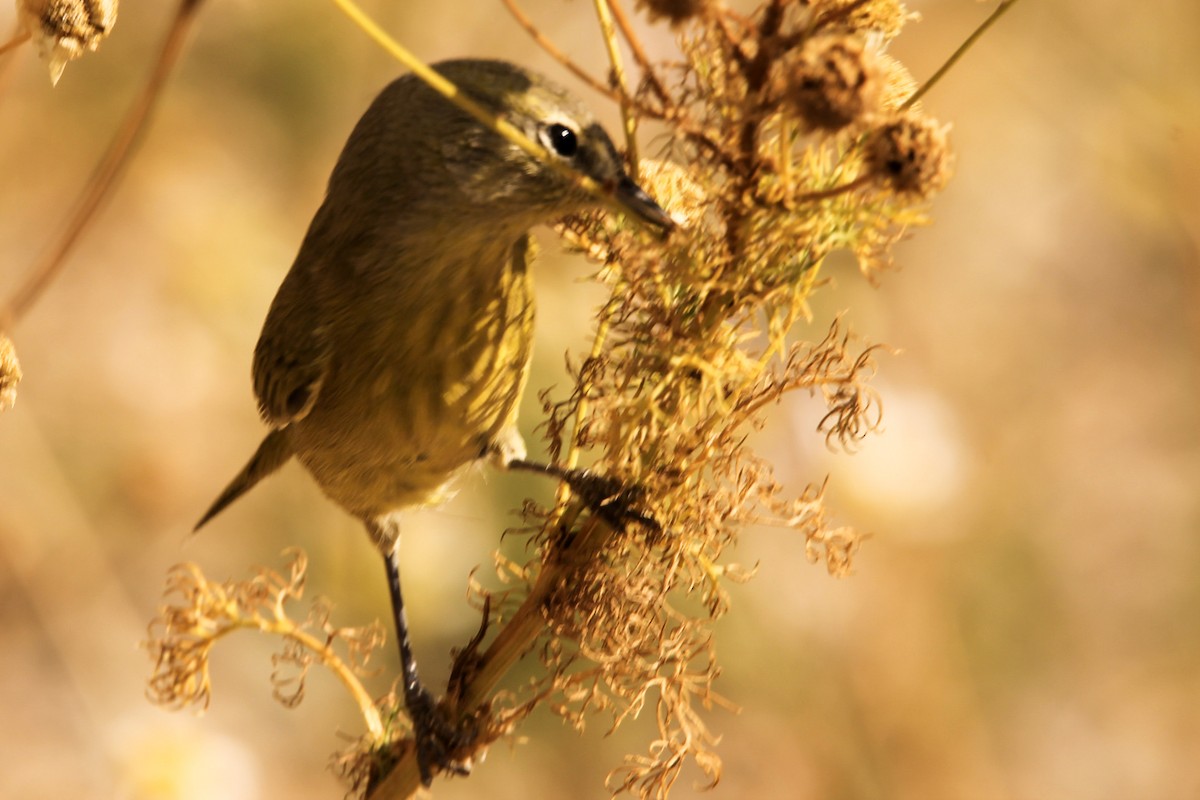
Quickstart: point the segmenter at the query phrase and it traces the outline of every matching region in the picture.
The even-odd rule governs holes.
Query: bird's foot
[[[645,487],[637,484],[627,484],[619,479],[579,468],[565,468],[554,465],[520,460],[513,460],[508,463],[508,467],[536,472],[556,477],[566,483],[572,491],[591,511],[617,529],[622,529],[631,523],[641,524],[655,531],[661,530],[661,526],[654,517],[638,508],[647,493]]]
[[[646,488],[638,484],[628,485],[616,478],[597,474],[585,469],[563,470],[561,477],[588,508],[615,528],[620,529],[631,523],[641,524],[654,530],[660,530],[661,526],[652,516],[636,507],[645,500]]]
[[[435,772],[444,772],[458,775],[469,775],[469,761],[455,755],[471,744],[473,737],[470,731],[454,725],[447,719],[431,694],[422,684],[407,687],[405,702],[412,726],[415,751],[422,785],[430,787]]]

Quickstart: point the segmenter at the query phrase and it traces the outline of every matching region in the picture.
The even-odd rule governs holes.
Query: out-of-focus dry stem
[[[748,65],[750,60],[743,47],[744,36],[737,33],[730,28],[730,21],[737,21],[744,27],[751,25],[748,21],[739,19],[732,11],[722,8],[714,18],[730,46],[730,53],[741,68],[745,69]]]
[[[502,679],[529,650],[547,629],[547,622],[543,607],[554,588],[566,578],[575,564],[583,563],[602,546],[610,529],[593,519],[584,528],[569,547],[556,552],[556,557],[545,562],[536,582],[517,610],[479,659],[457,696],[450,701],[456,720],[462,720],[486,702]],[[420,780],[414,750],[410,749],[382,782],[369,793],[366,800],[398,800],[411,797],[419,788]]]
[[[307,650],[318,655],[322,664],[332,672],[342,683],[358,705],[371,737],[377,740],[383,738],[385,731],[379,711],[374,699],[355,675],[353,669],[324,641],[302,629],[289,619],[283,608],[279,606],[274,620],[258,617],[241,620],[235,625],[214,635],[214,641],[238,630],[252,630],[266,633],[295,641]]]
[[[827,199],[855,190],[869,184],[875,177],[868,173],[858,177],[848,183],[822,190],[816,190],[789,197],[792,203],[814,202]]]
[[[780,175],[783,184],[785,202],[792,203],[793,181],[793,161],[792,122],[782,114],[779,121],[779,143],[780,149],[779,158],[781,166]]]
[[[620,103],[620,95],[610,87],[598,80],[571,58],[540,31],[534,23],[513,0],[500,0],[518,24],[522,26],[534,41],[553,58],[596,91],[615,101]]]
[[[187,35],[203,0],[181,0],[147,84],[131,107],[84,190],[63,234],[40,259],[0,313],[0,329],[8,329],[24,316],[63,267],[69,254],[105,200],[110,196],[142,136],[168,76],[181,55]]]
[[[1000,4],[987,19],[975,29],[938,70],[900,106],[900,110],[905,110],[912,107],[918,101],[935,85],[942,79],[957,62],[982,36],[989,28],[1019,0],[1003,0]]]
[[[600,24],[601,31],[609,57],[613,80],[618,90],[626,148],[626,157],[630,170],[630,175],[634,181],[638,181],[638,153],[636,140],[637,120],[630,103],[632,95],[628,87],[612,14],[607,0],[594,0],[594,4]]]
[[[11,39],[0,46],[0,56],[4,56],[5,54],[31,39],[31,34],[27,31],[21,31],[14,34]]]
[[[337,654],[328,643],[299,628],[285,616],[282,621],[276,623],[278,630],[273,631],[286,638],[292,639],[308,650],[317,654],[321,659],[322,664],[333,672],[352,696],[359,707],[371,737],[377,741],[385,736],[385,729],[377,706],[373,698],[358,679],[350,665]]]
[[[629,46],[646,80],[653,91],[663,103],[669,105],[672,101],[656,72],[652,63],[648,57],[642,44],[633,27],[629,18],[619,0],[608,0],[608,4],[616,23]]]
[[[588,386],[584,384],[579,387],[580,395],[573,418],[571,439],[567,449],[566,465],[569,469],[577,466],[579,455],[579,439],[578,434],[583,421],[587,417],[588,407]],[[588,358],[592,359],[599,358],[603,351],[610,328],[610,317],[607,313],[598,314],[596,331]],[[614,288],[610,304],[616,302],[616,298],[620,297],[624,286],[623,281]]]

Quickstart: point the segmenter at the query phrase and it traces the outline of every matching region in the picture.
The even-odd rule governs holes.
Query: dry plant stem
[[[509,12],[539,46],[577,77],[595,90],[615,101],[620,102],[619,95],[580,66],[539,30],[533,22],[516,3],[515,0],[501,0]]]
[[[793,127],[791,122],[785,115],[781,115],[779,122],[779,138],[780,150],[779,157],[781,166],[780,175],[784,188],[784,196],[788,202],[792,202],[793,182],[793,143],[792,139],[793,133]]]
[[[0,56],[0,99],[2,99],[9,87],[15,73],[15,67],[18,62],[15,57],[15,50],[11,50]],[[0,315],[0,324],[4,318]]]
[[[583,421],[587,417],[589,409],[588,397],[591,386],[581,380],[579,391],[580,396],[573,417],[572,426],[573,434],[567,451],[566,464],[567,468],[575,468],[578,464],[580,446],[579,435]],[[611,316],[606,310],[597,316],[597,327],[588,359],[600,358],[609,332]],[[622,280],[614,288],[610,305],[615,303],[628,284]]]
[[[626,159],[630,167],[630,176],[636,183],[639,179],[638,170],[638,157],[636,141],[637,120],[629,101],[631,94],[628,88],[613,19],[607,0],[593,0],[611,65],[613,80],[620,94],[620,105],[626,144]]]
[[[651,88],[665,105],[670,102],[670,97],[654,69],[624,9],[619,0],[607,0],[613,17]]]
[[[567,469],[574,469],[578,465],[580,450],[580,432],[589,410],[588,395],[591,387],[581,379],[579,387],[579,398],[572,421],[572,435],[566,454],[565,465]],[[588,359],[600,358],[609,332],[611,315],[607,311],[597,316],[597,327]],[[571,496],[570,486],[565,482],[560,482],[556,495],[556,504],[551,519],[556,523],[561,520]],[[616,303],[627,285],[622,281],[615,286],[609,304]]]
[[[484,703],[499,682],[536,641],[547,627],[540,606],[545,592],[535,592],[527,598],[511,620],[503,628],[481,659],[476,670],[464,687],[461,695],[454,700],[455,716],[460,720]],[[411,797],[422,785],[414,748],[410,748],[383,781],[367,796],[366,800],[394,800]]]
[[[814,202],[831,198],[860,188],[872,182],[874,176],[870,174],[865,174],[845,184],[823,190],[812,191],[789,197],[790,201],[794,203]]]
[[[718,19],[722,30],[731,43],[731,50],[746,81],[748,96],[755,96],[761,91],[767,79],[773,56],[764,46],[752,58],[743,49],[734,32],[729,29],[727,19],[722,14]],[[741,176],[736,190],[730,196],[743,195],[752,192],[755,179],[752,169],[748,165],[754,164],[759,138],[759,121],[748,118],[742,125],[736,143],[736,152],[733,156],[734,171]],[[785,8],[781,0],[772,0],[763,13],[762,20],[757,25],[758,38],[766,42],[776,35],[784,21]],[[741,259],[743,252],[743,214],[736,210],[731,213],[727,236],[727,245],[735,263]]]
[[[280,609],[274,622],[261,621],[258,625],[248,620],[242,627],[274,634],[296,641],[303,647],[319,656],[323,665],[329,669],[342,683],[358,705],[372,739],[381,741],[385,734],[385,729],[375,701],[355,675],[350,665],[337,655],[328,643],[299,628]]]
[[[980,24],[955,51],[939,69],[900,106],[900,110],[905,110],[911,107],[917,102],[950,71],[957,62],[983,35],[993,24],[1019,0],[1003,0],[1000,4],[984,22]]]
[[[181,55],[185,39],[203,0],[181,0],[147,84],[130,109],[85,188],[62,236],[42,257],[0,313],[0,330],[9,328],[24,316],[63,267],[69,254],[103,203],[111,194],[146,129],[149,118],[161,94],[166,80]]]
[[[0,56],[4,55],[30,39],[32,35],[27,31],[23,31],[15,34],[11,39],[0,46]]]
[[[148,648],[158,656],[149,689],[150,699],[161,705],[178,708],[197,703],[200,696],[192,692],[181,694],[178,687],[196,682],[193,676],[181,681],[180,664],[188,664],[187,673],[195,672],[192,655],[181,657],[180,652],[205,653],[196,663],[204,662],[200,673],[207,676],[207,654],[215,642],[237,631],[258,631],[293,642],[338,678],[358,706],[372,741],[381,741],[386,735],[386,729],[375,700],[359,680],[355,665],[339,655],[333,645],[344,633],[324,626],[324,636],[306,631],[307,622],[298,624],[287,613],[286,604],[299,598],[304,568],[303,556],[296,551],[290,582],[273,573],[260,572],[259,581],[274,579],[280,584],[271,588],[269,597],[248,599],[247,587],[262,588],[253,584],[214,584],[193,564],[179,565],[172,569],[167,595],[177,593],[184,598],[184,605],[171,604],[163,607],[152,628]],[[207,692],[203,692],[203,706],[207,705]]]
[[[738,34],[730,28],[730,21],[737,18],[730,10],[722,8],[720,13],[715,16],[715,20],[731,47],[730,51],[738,65],[744,69],[748,66],[749,58],[742,46],[742,42],[746,34]],[[745,28],[752,24],[748,21],[743,20],[739,23]]]
[[[553,589],[566,579],[577,564],[586,563],[589,557],[602,547],[610,531],[608,527],[593,519],[586,525],[568,548],[554,553],[543,563],[542,570],[532,590],[512,617],[481,656],[457,697],[448,699],[456,719],[462,720],[485,703],[501,680],[530,649],[548,627],[543,605]],[[397,800],[410,797],[419,789],[420,781],[414,750],[410,748],[389,774],[368,796],[366,800]]]

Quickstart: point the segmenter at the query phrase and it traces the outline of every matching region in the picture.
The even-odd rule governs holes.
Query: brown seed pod
[[[783,100],[813,129],[837,131],[861,119],[877,109],[884,76],[877,55],[855,36],[829,35],[809,39],[786,68]]]
[[[665,18],[672,24],[678,24],[703,13],[710,4],[710,0],[639,0],[638,5],[646,11],[651,19]]]
[[[879,179],[888,184],[898,193],[926,198],[943,187],[950,175],[951,156],[947,139],[947,127],[939,125],[936,121],[910,112],[890,120],[870,132],[865,143],[866,168]]]
[[[919,18],[919,14],[909,11],[901,0],[873,0],[869,2],[857,4],[844,20],[848,29],[867,34],[876,34],[882,37],[885,42],[895,38],[907,22]]]
[[[57,83],[67,62],[78,58],[88,51],[94,51],[111,30],[116,21],[118,0],[17,0],[18,18],[38,47],[41,55],[48,63],[52,83]]]

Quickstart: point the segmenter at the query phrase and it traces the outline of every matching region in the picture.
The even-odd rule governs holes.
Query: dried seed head
[[[27,30],[38,47],[41,55],[48,63],[52,83],[57,83],[67,62],[79,58],[85,51],[94,51],[111,30],[116,21],[118,0],[17,0],[18,17],[22,26]]]
[[[16,386],[22,378],[22,374],[13,344],[8,337],[0,333],[0,411],[6,410],[15,404],[16,396]]]
[[[884,77],[878,57],[859,37],[834,35],[813,37],[806,42],[788,69],[784,99],[811,128],[833,131],[841,129],[862,118],[877,108]]]
[[[879,36],[885,41],[889,41],[898,35],[906,22],[920,18],[918,13],[912,12],[899,0],[870,0],[870,2],[860,3],[846,16],[846,26],[852,30]]]
[[[703,13],[710,4],[710,0],[639,0],[638,5],[646,11],[653,21],[664,17],[672,24],[678,24]]]
[[[918,84],[904,64],[886,53],[880,53],[878,57],[882,72],[885,76],[879,104],[882,110],[895,112],[917,91]],[[922,104],[918,102],[913,105],[913,111],[919,111]]]
[[[647,159],[641,162],[639,166],[641,180],[653,197],[658,198],[670,215],[685,229],[698,225],[705,211],[711,207],[710,199],[704,189],[690,176],[685,168],[675,163],[663,160]]]
[[[898,193],[926,198],[943,187],[950,175],[951,158],[947,138],[947,127],[938,125],[934,120],[916,115],[910,112],[885,123],[871,132],[865,143],[866,162],[868,171],[889,185]]]

